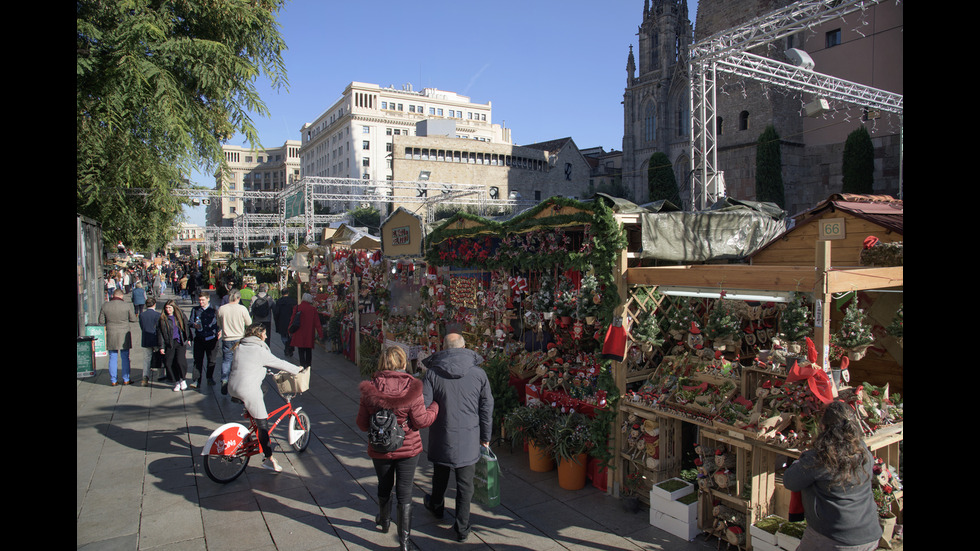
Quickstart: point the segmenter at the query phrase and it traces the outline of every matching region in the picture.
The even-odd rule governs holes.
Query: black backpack
[[[262,318],[267,317],[270,311],[270,307],[268,298],[263,297],[259,297],[253,300],[252,311],[256,318]]]
[[[398,450],[402,445],[404,440],[405,434],[403,427],[399,424],[394,411],[390,409],[380,409],[372,415],[369,422],[368,437],[368,441],[371,448],[375,451],[381,453],[386,453]]]

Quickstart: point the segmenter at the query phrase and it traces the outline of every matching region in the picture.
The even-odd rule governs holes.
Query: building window
[[[362,129],[362,133],[365,134],[369,134],[370,132],[370,127],[368,126],[363,126]],[[260,161],[261,163],[261,159],[260,157]]]
[[[841,44],[841,31],[838,27],[838,29],[833,30],[826,33],[826,47],[828,48],[836,46]]]
[[[362,149],[365,150],[369,150],[370,148],[370,142],[368,141],[363,141],[362,144]]]
[[[430,107],[429,110],[429,115],[435,115],[435,109],[434,107]]]
[[[656,122],[655,107],[653,103],[649,103],[646,108],[644,116],[644,138],[646,142],[650,142],[654,140],[656,136]]]
[[[370,161],[369,157],[364,157],[362,161],[362,166],[365,167],[369,167],[370,165]]]
[[[748,111],[742,111],[739,116],[739,130],[749,130],[749,115]]]
[[[716,135],[720,135],[719,136],[723,134],[723,118],[721,117],[717,117],[716,120]]]

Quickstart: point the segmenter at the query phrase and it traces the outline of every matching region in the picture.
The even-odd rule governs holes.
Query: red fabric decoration
[[[791,492],[791,500],[789,505],[788,520],[791,522],[799,522],[804,520],[804,511],[802,503],[802,497],[800,492],[796,491]]]
[[[605,338],[601,357],[604,359],[610,359],[621,362],[625,359],[628,339],[626,329],[620,324],[614,324],[609,325]]]
[[[827,404],[833,401],[833,384],[822,369],[810,366],[802,367],[795,361],[786,378],[787,383],[806,380],[811,391],[822,403]]]
[[[869,249],[875,246],[879,241],[878,237],[873,236],[869,236],[864,239],[863,246],[865,250]]]

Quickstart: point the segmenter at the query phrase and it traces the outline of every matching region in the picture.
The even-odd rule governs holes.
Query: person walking
[[[272,320],[274,301],[268,294],[268,284],[263,283],[258,286],[258,292],[252,300],[250,308],[250,313],[254,323],[260,323],[266,328],[266,345],[270,344],[268,340],[272,332]]]
[[[438,403],[440,408],[436,420],[430,428],[427,452],[429,460],[433,463],[432,493],[423,497],[424,506],[438,519],[444,516],[444,500],[451,472],[455,472],[456,490],[454,533],[458,542],[467,540],[471,530],[470,507],[474,491],[473,479],[476,465],[481,456],[481,446],[489,447],[492,431],[492,416],[494,403],[488,378],[481,366],[483,358],[475,352],[466,348],[462,334],[450,333],[444,338],[444,349],[424,359],[422,363],[427,369],[423,377],[423,393],[426,404]]]
[[[193,331],[193,357],[195,374],[194,381],[195,388],[200,388],[205,374],[204,363],[205,357],[207,361],[206,374],[209,385],[215,385],[214,374],[217,358],[217,345],[220,334],[217,318],[217,311],[210,303],[210,295],[206,292],[202,292],[197,297],[198,304],[192,308],[189,320],[190,326]]]
[[[131,295],[133,305],[135,314],[136,314],[138,318],[146,306],[147,298],[146,292],[141,282],[137,281]]]
[[[222,386],[221,390],[222,394],[228,394],[228,380],[233,361],[235,345],[243,338],[245,330],[252,322],[248,309],[240,304],[240,292],[236,289],[231,289],[227,295],[228,303],[221,306],[217,312],[217,320],[220,333],[222,356],[222,374],[221,378]]]
[[[302,371],[298,366],[274,356],[265,342],[265,328],[260,324],[252,324],[245,331],[242,338],[236,343],[233,361],[229,376],[228,391],[232,397],[242,401],[246,409],[255,421],[258,428],[258,439],[265,456],[262,467],[278,473],[282,470],[274,456],[268,428],[268,413],[265,405],[261,386],[267,374],[267,368],[282,370],[296,375]]]
[[[251,302],[255,295],[255,291],[252,287],[252,284],[247,284],[243,286],[240,292],[240,300],[241,304],[247,308],[251,309]]]
[[[290,288],[284,295],[274,302],[273,311],[276,332],[280,335],[283,345],[285,357],[290,358],[294,355],[294,349],[290,344],[291,336],[288,330],[293,312],[297,305],[294,289]]]
[[[797,550],[802,551],[823,551],[827,550],[872,551],[877,548],[882,532],[872,491],[874,459],[866,444],[855,412],[847,403],[835,401],[828,404],[821,419],[820,432],[810,449],[806,450],[784,473],[784,485],[787,490],[801,493],[806,527]]]
[[[186,349],[190,336],[190,328],[185,315],[174,300],[170,299],[165,304],[158,325],[157,335],[159,351],[164,359],[164,365],[169,372],[175,383],[174,391],[179,392],[188,388],[185,377],[187,369],[186,354]]]
[[[357,426],[363,431],[369,431],[371,418],[378,410],[391,409],[405,432],[403,443],[397,450],[385,453],[377,451],[369,446],[368,455],[372,459],[378,480],[378,491],[379,513],[374,521],[384,534],[389,531],[390,523],[392,489],[397,497],[398,521],[398,540],[402,551],[408,551],[411,522],[412,489],[419,456],[423,449],[419,430],[429,426],[433,423],[439,411],[438,403],[433,402],[427,408],[424,404],[422,382],[406,372],[407,357],[404,351],[395,345],[382,350],[376,372],[370,381],[362,381],[359,386],[360,394],[359,408],[356,420]]]
[[[141,345],[144,349],[145,353],[142,386],[148,386],[152,378],[153,370],[162,366],[162,356],[158,353],[159,349],[157,337],[157,329],[161,313],[155,308],[156,300],[152,297],[146,298],[146,308],[139,314],[138,318],[141,331]],[[159,377],[163,376],[162,372]]]
[[[106,348],[108,352],[110,381],[111,386],[116,386],[118,382],[118,373],[120,365],[122,372],[122,385],[129,385],[131,381],[130,350],[132,346],[132,337],[129,324],[138,321],[133,308],[126,304],[123,290],[117,286],[113,292],[111,298],[102,305],[97,322],[106,327]]]
[[[298,329],[291,334],[290,345],[298,349],[298,357],[300,365],[304,367],[310,367],[312,363],[312,350],[315,343],[315,338],[323,339],[323,330],[318,313],[313,304],[313,296],[309,293],[304,293],[302,300],[295,309],[289,322],[291,326],[297,319],[299,323]]]

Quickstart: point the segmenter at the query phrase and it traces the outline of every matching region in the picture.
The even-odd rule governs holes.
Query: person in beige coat
[[[110,384],[115,387],[118,383],[118,371],[120,360],[122,365],[122,385],[129,385],[131,372],[129,351],[132,347],[132,339],[130,324],[136,323],[138,319],[132,307],[125,302],[123,289],[117,288],[113,293],[109,301],[104,303],[99,313],[98,322],[106,327],[106,346],[109,356],[109,364]]]

